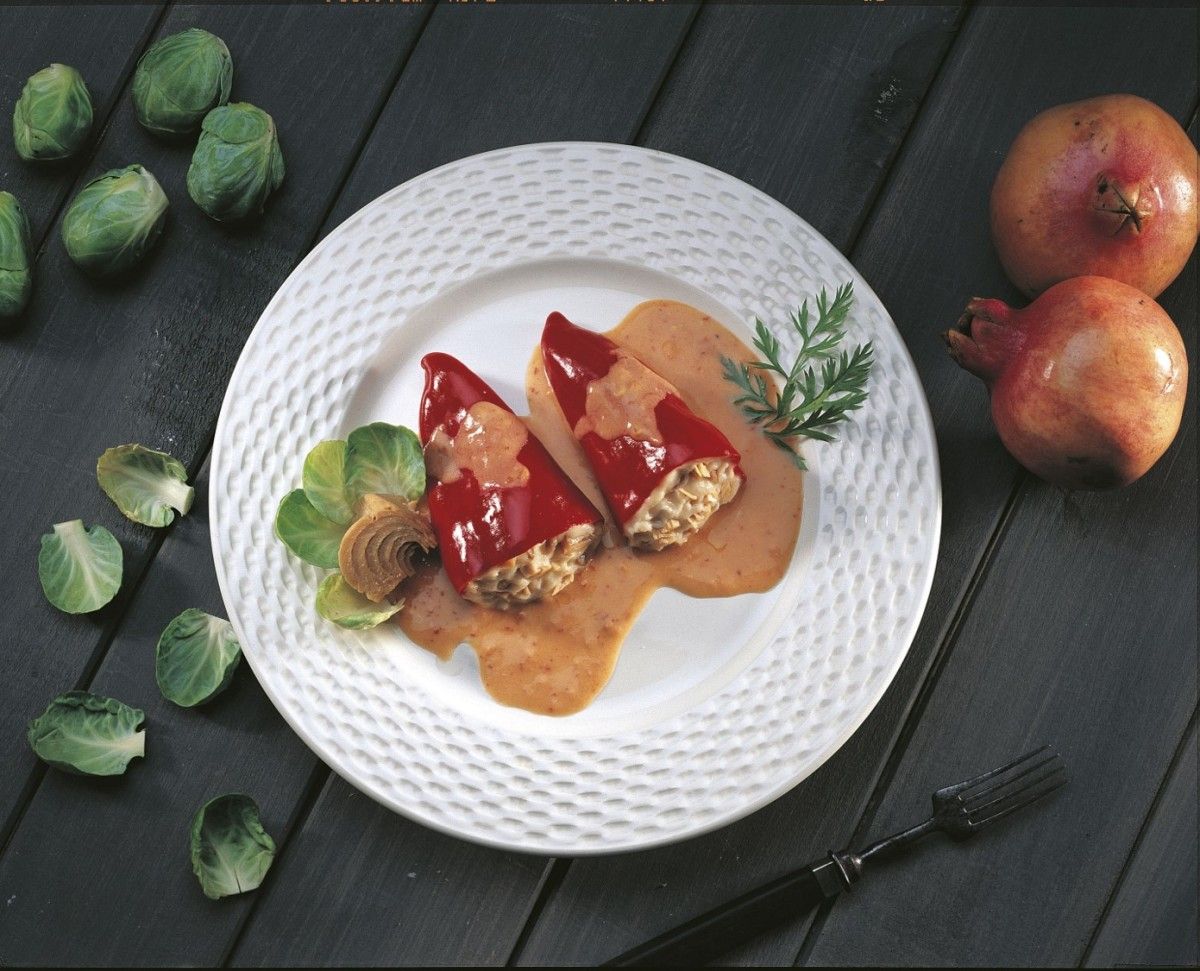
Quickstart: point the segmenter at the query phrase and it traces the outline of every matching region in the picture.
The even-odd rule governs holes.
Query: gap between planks
[[[1087,964],[1101,931],[1104,927],[1119,893],[1124,886],[1128,873],[1137,857],[1149,830],[1156,817],[1160,804],[1186,753],[1193,734],[1197,731],[1197,725],[1200,708],[1198,703],[1182,734],[1135,838],[1099,914],[1077,965],[1081,968]]]
[[[299,831],[306,821],[332,774],[330,768],[317,758],[311,771],[304,790],[285,828],[284,833],[277,842],[278,849],[271,868],[288,850],[291,835]],[[217,966],[224,968],[228,967],[262,900],[269,891],[272,883],[269,869],[263,884],[254,895],[241,919],[230,936]]]
[[[152,39],[158,32],[172,5],[171,0],[161,5],[158,14],[149,25],[135,49],[137,56],[130,61],[128,71],[118,87],[99,128],[91,139],[88,150],[78,161],[75,170],[70,177],[68,189],[55,205],[46,226],[37,243],[35,263],[40,260],[47,247],[49,239],[62,211],[76,195],[83,177],[98,156],[100,147],[106,136],[117,109],[127,94],[136,66]]]
[[[957,603],[897,737],[880,771],[867,803],[853,832],[850,845],[865,843],[877,812],[893,782],[900,763],[945,669],[966,619],[986,579],[991,564],[1013,519],[1029,477],[1023,470],[1018,475],[1014,486],[966,586]],[[820,905],[793,961],[793,966],[805,964],[836,902],[832,900]]]

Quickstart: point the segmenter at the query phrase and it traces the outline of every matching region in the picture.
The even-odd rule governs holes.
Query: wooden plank
[[[161,4],[91,6],[6,5],[0,9],[0,36],[4,37],[5,53],[0,69],[0,188],[16,195],[30,219],[33,238],[40,245],[68,194],[74,190],[77,176],[87,164],[118,97],[163,9]],[[54,163],[27,163],[18,156],[11,142],[11,112],[27,78],[52,62],[70,64],[82,74],[92,96],[94,116],[92,135],[87,145],[74,158]],[[24,319],[34,327],[38,318],[36,304]]]
[[[225,5],[173,9],[160,28],[166,34],[199,23],[227,39],[237,62],[233,96],[254,101],[273,113],[281,129],[288,179],[260,226],[238,232],[213,224],[188,200],[184,186],[189,150],[154,140],[137,126],[128,99],[119,106],[89,172],[139,160],[157,174],[173,204],[167,229],[157,251],[134,280],[107,286],[90,283],[75,270],[57,243],[49,247],[38,268],[43,282],[37,326],[24,329],[5,345],[7,364],[0,376],[0,487],[4,492],[9,525],[0,538],[0,561],[5,562],[8,600],[0,624],[0,653],[6,674],[1,691],[0,752],[7,770],[0,778],[0,818],[14,824],[41,769],[24,743],[24,724],[56,693],[88,682],[163,533],[125,521],[95,484],[94,459],[108,446],[134,440],[168,450],[196,470],[208,447],[229,370],[259,310],[314,237],[321,220],[428,11],[424,9],[332,11],[323,7],[237,7]],[[125,581],[116,601],[93,616],[69,617],[47,605],[34,567],[39,535],[56,522],[77,517],[107,525],[125,547]]]
[[[1200,831],[1196,795],[1200,788],[1200,752],[1194,723],[1158,802],[1084,962],[1089,968],[1140,965],[1194,967],[1200,964],[1200,905],[1198,835]]]
[[[925,11],[814,7],[796,10],[718,4],[703,10],[687,46],[647,120],[641,143],[716,166],[792,206],[841,250],[853,241],[940,63],[960,24],[960,5],[929,6]]]
[[[1159,464],[1134,486],[1116,493],[1071,496],[1030,478],[952,653],[939,677],[870,828],[885,835],[924,811],[931,789],[1005,760],[1042,742],[1054,742],[1070,768],[1071,782],[1054,800],[965,848],[941,840],[904,866],[892,867],[836,905],[807,957],[808,964],[864,966],[898,960],[931,965],[1054,966],[1079,962],[1197,704],[1197,475],[1196,400],[1193,394],[1178,438]],[[1195,261],[1159,300],[1182,328],[1190,360],[1196,360],[1197,266]]]
[[[1194,80],[1176,68],[1194,62],[1194,13],[1133,10],[1136,51],[1129,58],[1099,59],[1094,52],[1105,47],[1103,24],[1083,9],[1038,10],[983,7],[972,12],[851,256],[891,311],[913,355],[931,405],[940,445],[944,494],[942,549],[929,605],[906,664],[876,711],[840,752],[805,784],[752,817],[710,836],[662,851],[574,863],[532,933],[521,961],[596,961],[848,841],[939,646],[958,628],[957,611],[1020,473],[994,437],[977,381],[951,365],[935,334],[955,320],[967,298],[976,292],[1014,298],[990,249],[986,214],[989,187],[1007,145],[1025,119],[1045,106],[1106,90],[1131,90],[1152,98],[1182,117],[1194,90]],[[772,119],[795,110],[795,87],[774,93],[758,69],[745,84],[741,128],[747,132],[775,131]],[[769,183],[762,187],[805,216],[825,198],[821,190],[838,177],[843,163],[835,134],[832,147],[795,146],[785,154],[795,159],[802,151],[823,177],[813,183],[812,197],[786,195]],[[727,960],[739,963],[792,961],[808,926],[807,918]],[[1004,84],[996,83],[996,51],[1004,51]],[[674,150],[698,157],[700,151],[676,145]],[[665,102],[651,119],[669,116]],[[897,949],[886,962],[904,959]],[[1170,53],[1158,45],[1166,37]]]
[[[694,12],[685,8],[608,8],[592,5],[571,7],[438,8],[334,211],[333,223],[403,179],[446,160],[505,144],[567,138],[625,141],[633,136]],[[239,965],[380,964],[503,964],[528,914],[548,864],[544,860],[489,850],[442,836],[381,809],[333,776],[280,863],[279,878],[252,917],[230,960]]]
[[[664,9],[595,10],[587,7],[542,5],[540,9],[452,6],[439,8],[388,104],[325,228],[330,232],[357,209],[386,190],[446,162],[488,150],[537,141],[576,140],[628,141],[640,125],[697,10],[694,4],[683,4]]]
[[[237,966],[289,967],[323,965],[360,966],[475,966],[503,964],[535,897],[546,868],[543,858],[484,849],[429,830],[391,812],[335,776],[323,789],[311,813],[281,861],[270,893],[264,898],[231,960]]]

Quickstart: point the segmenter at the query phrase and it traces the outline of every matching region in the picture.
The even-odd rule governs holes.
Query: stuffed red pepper
[[[558,466],[540,442],[491,387],[458,360],[436,352],[422,358],[426,379],[420,411],[420,434],[431,484],[428,494],[429,510],[446,572],[457,592],[475,603],[504,609],[552,596],[566,586],[587,561],[598,540],[603,517]]]
[[[548,379],[563,412],[590,463],[613,514],[632,546],[656,550],[685,542],[722,506],[734,498],[744,478],[738,452],[720,430],[688,409],[674,386],[606,336],[574,325],[559,312],[548,316],[540,345]]]

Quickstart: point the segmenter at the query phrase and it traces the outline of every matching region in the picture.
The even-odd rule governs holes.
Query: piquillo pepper
[[[463,596],[481,604],[504,608],[551,596],[567,584],[587,560],[598,538],[602,515],[565,474],[534,435],[490,386],[454,357],[435,352],[421,359],[426,379],[420,411],[420,434],[433,484],[428,493],[429,509],[446,572],[454,588]]]
[[[716,426],[692,412],[672,385],[606,336],[577,326],[557,311],[548,317],[542,336],[541,348],[547,376],[564,415],[586,455],[613,514],[631,544],[655,550],[686,541],[723,504],[733,499],[743,479],[739,453]]]

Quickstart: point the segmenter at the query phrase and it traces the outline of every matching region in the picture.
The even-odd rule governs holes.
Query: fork
[[[857,853],[847,850],[830,852],[827,857],[753,890],[605,963],[609,966],[686,965],[696,967],[802,912],[835,897],[861,879],[866,862],[890,856],[932,832],[944,832],[956,841],[966,840],[989,826],[1047,796],[1066,782],[1066,766],[1050,746],[1043,746],[1008,763],[970,779],[937,790],[932,796],[933,814],[923,822],[871,844]]]

